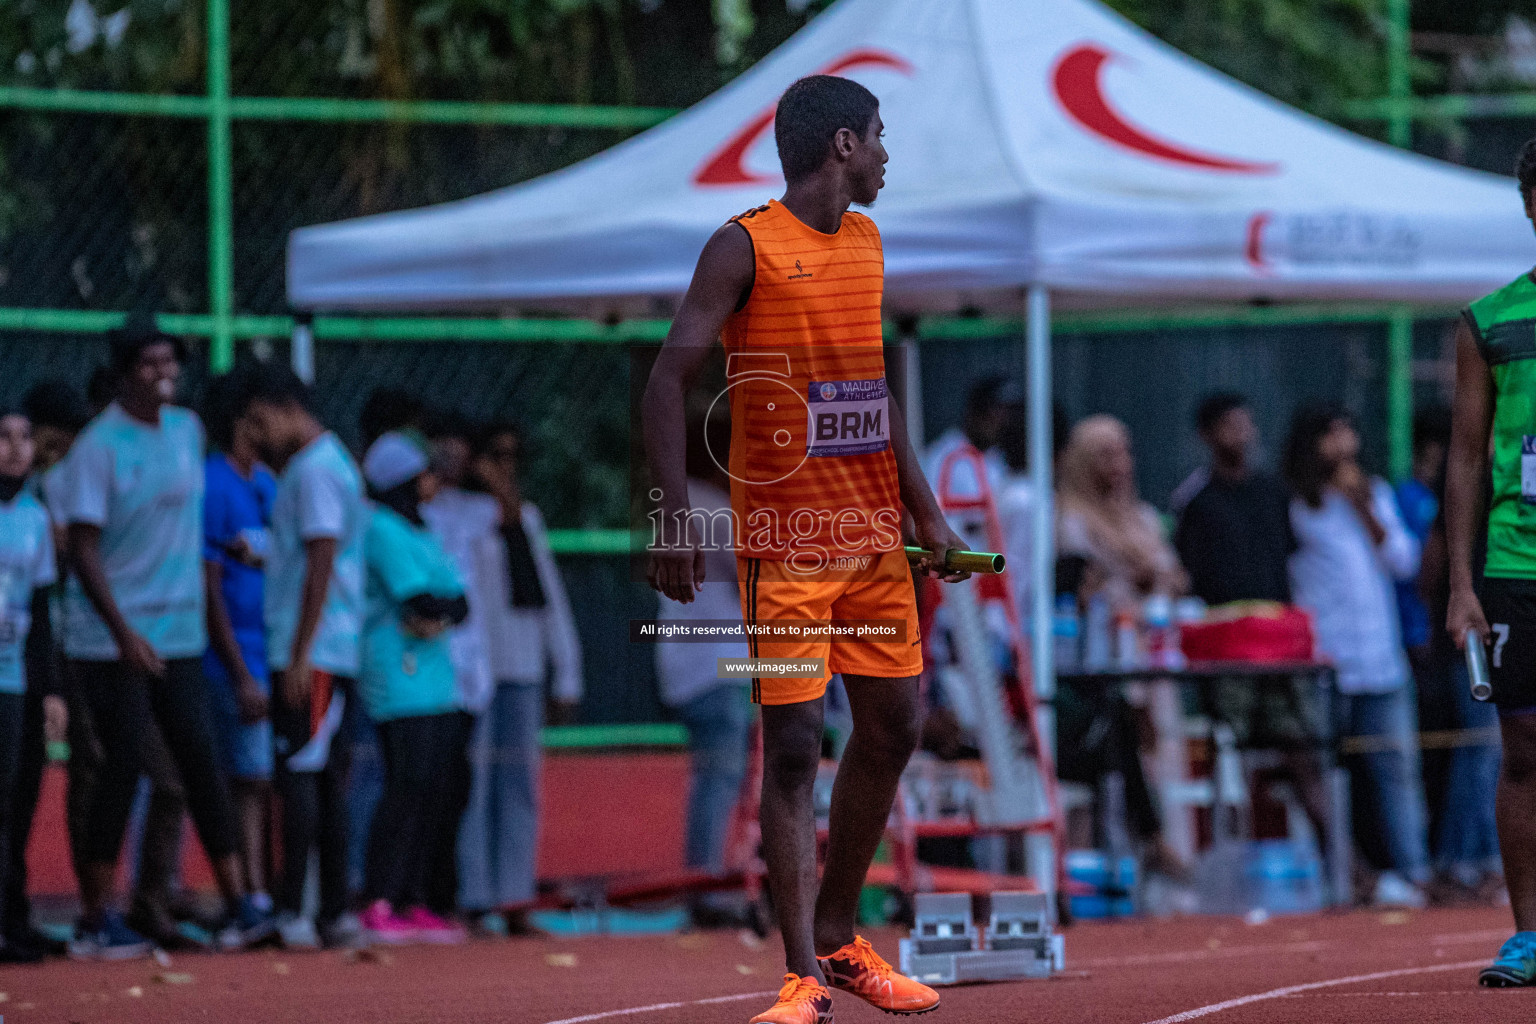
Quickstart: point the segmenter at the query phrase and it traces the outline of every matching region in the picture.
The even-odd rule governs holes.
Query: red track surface
[[[230,956],[179,956],[168,969],[149,962],[113,965],[56,964],[0,970],[1,1012],[11,1021],[130,1024],[207,1021],[223,1024],[543,1024],[570,1019],[640,1024],[740,1024],[767,1005],[766,997],[729,998],[777,988],[781,962],[773,940],[755,950],[730,933],[677,937],[477,942],[466,947],[401,949],[376,958],[265,953]],[[1075,927],[1067,933],[1068,972],[1053,981],[946,989],[943,1004],[924,1024],[1048,1024],[1055,1021],[1145,1024],[1170,1018],[1237,1024],[1472,1021],[1488,1024],[1536,1020],[1536,991],[1494,991],[1475,988],[1475,973],[1508,934],[1506,911],[1440,911],[1409,916],[1372,914],[1281,919],[1256,927],[1219,919]],[[841,1024],[893,1020],[840,993],[835,999]],[[894,961],[896,932],[875,933],[877,945]]]

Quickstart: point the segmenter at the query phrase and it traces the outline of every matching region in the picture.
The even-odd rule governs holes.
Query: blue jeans
[[[724,849],[733,811],[739,796],[746,769],[751,708],[747,688],[735,685],[722,685],[704,692],[676,709],[688,729],[691,770],[685,849],[685,865],[718,874],[724,871]]]
[[[360,893],[365,885],[368,843],[375,811],[383,792],[384,770],[378,735],[374,723],[361,709],[359,700],[348,700],[339,741],[350,743],[351,765],[347,780],[348,852],[348,886],[351,893]]]
[[[469,802],[460,826],[458,850],[460,906],[472,912],[492,911],[531,902],[536,896],[536,865],[539,816],[538,795],[542,756],[540,732],[544,716],[543,686],[502,682],[496,687],[491,704],[476,722],[469,749],[471,780]]]
[[[1497,739],[1475,745],[1455,747],[1452,753],[1441,827],[1435,852],[1436,868],[1457,875],[1477,875],[1500,864],[1495,809],[1495,800],[1501,761],[1501,750]],[[1494,704],[1474,700],[1470,693],[1467,667],[1460,657],[1451,659],[1451,682],[1455,729],[1498,728],[1498,714]]]
[[[1339,737],[1361,737],[1373,741],[1371,750],[1351,757],[1351,788],[1357,811],[1356,820],[1370,822],[1379,838],[1387,862],[1383,866],[1419,883],[1428,878],[1427,821],[1421,777],[1415,708],[1412,688],[1406,685],[1392,692],[1379,694],[1337,695],[1335,707],[1335,726]],[[1370,854],[1369,836],[1363,834],[1358,837]]]

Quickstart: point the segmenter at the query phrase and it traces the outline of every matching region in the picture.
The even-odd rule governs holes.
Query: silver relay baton
[[[1465,654],[1469,673],[1471,696],[1478,701],[1488,701],[1492,693],[1486,650],[1482,638],[1475,629],[1467,629],[1465,636]]]

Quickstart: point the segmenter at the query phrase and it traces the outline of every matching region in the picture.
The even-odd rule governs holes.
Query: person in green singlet
[[[1456,375],[1451,446],[1446,473],[1446,523],[1450,581],[1447,629],[1460,646],[1472,630],[1486,647],[1503,742],[1503,760],[1497,795],[1497,823],[1502,857],[1516,932],[1479,976],[1482,985],[1495,987],[1536,986],[1536,273],[1534,269],[1464,309],[1456,337]],[[1536,138],[1523,145],[1515,168],[1527,217],[1536,220]],[[1487,552],[1483,565],[1474,565],[1474,545],[1485,524]],[[1480,520],[1487,494],[1486,520]]]

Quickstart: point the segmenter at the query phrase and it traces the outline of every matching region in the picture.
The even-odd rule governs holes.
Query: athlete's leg
[[[815,944],[819,955],[828,956],[854,940],[858,900],[871,860],[882,837],[902,773],[919,740],[922,719],[918,677],[887,679],[844,675],[854,726],[838,770],[832,797],[827,855],[815,915]]]
[[[785,946],[787,971],[803,977],[821,979],[812,931],[817,897],[816,846],[813,789],[820,757],[823,722],[824,696],[813,700],[790,704],[762,706],[764,762],[760,817],[763,849],[770,891]]]
[[[1517,931],[1536,931],[1536,710],[1500,716],[1503,742],[1503,758],[1497,798],[1497,824],[1507,886]]]

